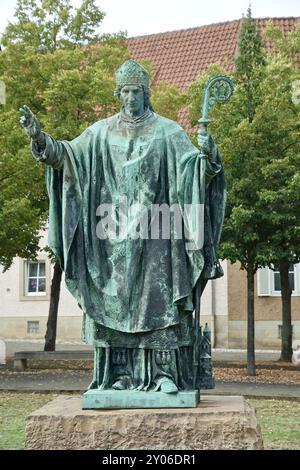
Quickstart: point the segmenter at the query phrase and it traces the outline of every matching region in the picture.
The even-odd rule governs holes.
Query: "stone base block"
[[[82,396],[60,396],[34,412],[27,419],[25,449],[53,450],[66,449],[99,449],[110,450],[114,449],[131,450],[141,449],[148,450],[162,450],[239,449],[262,449],[262,442],[259,423],[256,418],[254,408],[247,403],[242,396],[218,396],[210,395],[203,398],[197,408],[157,409],[94,410],[82,410]]]
[[[199,390],[187,391],[182,391],[177,393],[167,394],[169,393],[146,391],[136,391],[136,392],[124,390],[125,391],[105,390],[89,390],[83,394],[83,400],[82,409],[124,409],[165,408],[193,408],[198,406],[199,400]]]

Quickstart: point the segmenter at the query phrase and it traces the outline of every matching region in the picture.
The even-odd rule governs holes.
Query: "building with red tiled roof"
[[[164,81],[175,85],[182,91],[186,90],[187,86],[212,64],[217,63],[224,67],[228,72],[232,71],[235,57],[238,51],[238,36],[243,19],[208,25],[187,29],[129,38],[127,42],[132,58],[137,61],[148,59],[152,63],[154,71],[154,82]],[[270,19],[275,26],[283,30],[286,34],[294,29],[296,22],[300,17],[289,17],[287,18],[259,18],[254,20],[259,30],[263,30]],[[270,48],[270,42],[265,45]]]

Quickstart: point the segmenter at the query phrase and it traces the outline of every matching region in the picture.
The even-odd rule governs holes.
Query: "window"
[[[39,321],[28,321],[27,324],[27,333],[39,333]]]
[[[276,292],[281,291],[281,287],[280,274],[279,270],[276,267],[274,271],[273,270],[274,280],[274,291]],[[293,291],[295,291],[295,268],[293,264],[289,266],[289,283],[292,290]]]
[[[41,296],[46,295],[46,261],[26,261],[25,278],[25,294],[29,296]]]
[[[258,296],[268,296],[281,297],[281,290],[280,273],[278,269],[279,268],[271,269],[267,267],[265,268],[259,268],[257,275],[257,290]],[[289,280],[292,291],[292,296],[300,296],[300,264],[292,264],[289,268]]]
[[[19,297],[20,301],[50,301],[50,288],[51,266],[49,258],[41,252],[38,259],[33,261],[20,258],[19,261]]]

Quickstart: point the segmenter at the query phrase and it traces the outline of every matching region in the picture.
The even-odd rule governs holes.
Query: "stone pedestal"
[[[260,427],[256,418],[254,408],[247,403],[242,396],[217,396],[211,395],[202,398],[198,408],[158,409],[82,410],[82,396],[60,396],[34,412],[27,419],[25,447],[29,449],[102,449],[106,450],[117,449],[129,450],[138,449],[153,450],[162,449],[167,450],[232,449],[262,449]]]

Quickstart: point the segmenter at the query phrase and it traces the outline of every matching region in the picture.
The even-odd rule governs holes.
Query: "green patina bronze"
[[[46,164],[46,179],[50,202],[49,225],[49,245],[58,258],[65,273],[66,285],[83,311],[83,341],[95,347],[94,373],[84,407],[104,408],[110,395],[131,407],[148,394],[137,395],[134,391],[149,392],[153,403],[153,392],[157,392],[157,402],[168,406],[165,394],[178,394],[177,399],[170,397],[169,406],[183,406],[186,398],[180,398],[181,392],[213,387],[210,352],[210,337],[207,328],[202,333],[195,318],[195,291],[199,285],[204,286],[208,279],[214,279],[224,275],[216,255],[224,216],[226,191],[223,167],[219,153],[211,138],[204,132],[199,134],[200,152],[192,143],[178,124],[155,113],[151,105],[147,70],[131,60],[125,62],[116,73],[116,94],[123,104],[120,113],[95,123],[72,141],[57,141],[42,131],[37,119],[25,105],[21,110],[21,122],[32,141],[32,150],[36,159]],[[188,250],[186,236],[164,238],[160,227],[158,237],[123,237],[99,236],[99,206],[105,204],[120,208],[120,197],[126,198],[129,207],[136,203],[149,210],[152,205],[178,206],[183,210],[186,204],[204,204],[204,244],[199,248]],[[120,214],[114,218],[116,228],[120,226]],[[127,236],[132,218],[126,221]],[[142,215],[138,213],[133,217],[135,222]]]
[[[184,390],[177,393],[165,393],[150,391],[140,391],[136,393],[126,390],[119,391],[111,390],[104,390],[100,391],[96,390],[88,390],[83,397],[83,409],[87,409],[104,408],[108,409],[151,408],[194,408],[198,406],[199,400],[199,394],[198,390]]]

